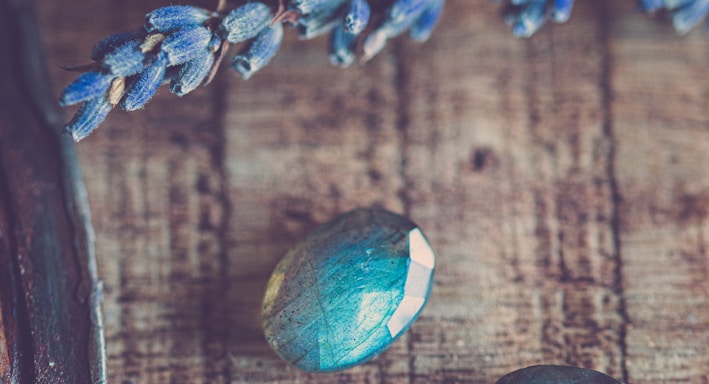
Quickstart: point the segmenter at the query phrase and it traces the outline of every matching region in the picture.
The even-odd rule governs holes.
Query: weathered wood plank
[[[622,241],[623,279],[628,319],[627,346],[627,367],[629,375],[636,383],[709,382],[709,258],[705,252],[709,230],[706,221],[709,204],[709,151],[709,41],[697,32],[683,38],[670,34],[667,28],[630,15],[616,20],[611,24],[610,34],[617,36],[612,45],[612,80],[614,100],[611,112],[617,146],[616,171],[619,188],[623,200],[621,237]]]
[[[449,23],[459,28],[442,28],[426,50],[413,52],[407,62],[407,107],[406,144],[408,200],[412,214],[424,228],[433,228],[432,241],[441,255],[435,292],[428,310],[413,331],[427,341],[414,345],[417,381],[491,382],[515,367],[541,363],[573,364],[602,370],[618,377],[623,377],[623,320],[612,222],[614,209],[610,170],[611,143],[605,125],[604,63],[606,47],[603,21],[598,13],[598,4],[578,4],[573,24],[544,30],[529,41],[509,40],[502,26],[485,16],[480,3],[450,1]]]
[[[224,68],[213,85],[181,99],[163,92],[140,113],[113,112],[106,124],[79,146],[94,212],[101,271],[106,287],[106,320],[111,381],[162,382],[420,382],[491,383],[508,371],[536,363],[566,363],[599,369],[628,382],[706,382],[709,305],[705,246],[707,113],[707,40],[696,34],[677,39],[669,28],[634,13],[632,7],[612,1],[579,2],[568,25],[547,26],[531,40],[515,40],[496,16],[497,5],[486,0],[449,0],[442,24],[425,46],[398,40],[367,66],[342,70],[328,65],[324,39],[300,43],[291,33],[271,66],[246,83]],[[287,366],[271,352],[261,334],[259,314],[263,289],[274,264],[297,239],[338,212],[373,203],[411,216],[424,229],[440,257],[432,301],[412,330],[379,359],[338,375],[307,375]],[[72,2],[41,4],[52,65],[81,62],[97,37],[138,25],[146,11],[160,5],[137,2],[83,4]],[[54,71],[58,83],[65,84],[72,76]],[[86,32],[78,37],[72,25],[83,25]]]

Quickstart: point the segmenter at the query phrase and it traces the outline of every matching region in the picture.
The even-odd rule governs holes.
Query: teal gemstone
[[[497,381],[496,384],[537,384],[541,383],[548,384],[620,384],[620,382],[598,371],[576,367],[553,365],[537,365],[518,370],[508,374]]]
[[[267,341],[279,356],[299,368],[311,372],[326,372],[342,370],[366,362],[382,352],[407,330],[422,310],[431,292],[435,257],[431,248],[420,229],[409,219],[387,211],[376,209],[358,209],[342,215],[323,225],[291,249],[278,264],[269,280],[263,304],[262,323]]]

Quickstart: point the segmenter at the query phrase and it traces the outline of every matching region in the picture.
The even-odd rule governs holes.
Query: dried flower
[[[506,0],[503,10],[503,20],[512,27],[515,37],[530,37],[550,19],[557,23],[565,23],[570,17],[571,11],[573,6],[574,0]]]
[[[550,19],[557,23],[566,22],[570,16],[574,0],[504,0],[503,17],[504,21],[512,27],[514,35],[518,37],[530,37]],[[651,13],[664,12],[669,15],[676,30],[683,35],[687,33],[709,15],[709,0],[637,0],[639,8],[645,12]]]
[[[270,27],[264,28],[247,47],[243,52],[235,56],[232,63],[232,67],[240,73],[245,80],[249,79],[254,73],[264,67],[270,61],[277,51],[283,38],[283,28],[282,24],[278,23]]]
[[[324,33],[331,33],[330,59],[333,64],[344,67],[349,66],[359,57],[364,61],[369,59],[382,49],[387,40],[409,29],[411,38],[417,41],[426,41],[438,20],[445,0],[388,0],[377,2],[369,0],[280,0],[276,12],[264,2],[250,1],[228,12],[223,9],[226,1],[221,0],[217,11],[209,11],[198,7],[181,5],[159,8],[147,14],[142,29],[114,34],[98,42],[91,51],[92,64],[67,69],[83,72],[79,77],[65,88],[60,100],[63,106],[81,103],[77,112],[65,128],[75,141],[83,139],[101,124],[110,110],[117,105],[128,111],[142,108],[152,98],[163,83],[170,82],[170,92],[182,96],[211,81],[231,43],[244,45],[230,65],[246,79],[268,64],[277,51],[283,38],[283,23],[294,26],[302,39],[309,39]]]
[[[385,19],[380,23],[374,31],[365,37],[363,44],[363,57],[367,60],[377,54],[385,45],[387,40],[397,36],[406,31],[411,30],[410,36],[419,41],[425,41],[430,35],[430,30],[435,26],[441,13],[439,8],[443,8],[444,0],[395,0],[391,7],[387,10]],[[421,30],[429,30],[429,33],[421,33]]]
[[[696,26],[709,15],[709,0],[639,0],[639,6],[643,11],[653,13],[660,11],[667,11],[672,21],[674,27],[678,33],[683,35],[687,33]]]

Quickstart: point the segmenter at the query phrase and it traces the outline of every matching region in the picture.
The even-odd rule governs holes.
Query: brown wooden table
[[[499,6],[487,0],[449,0],[441,25],[423,46],[399,38],[369,64],[344,70],[328,65],[325,37],[302,43],[291,30],[272,65],[245,82],[223,67],[213,84],[180,99],[164,89],[142,112],[113,112],[100,129],[78,145],[96,227],[99,270],[105,285],[105,313],[110,383],[230,383],[253,382],[298,383],[491,383],[508,371],[538,363],[572,364],[601,370],[630,383],[709,383],[709,37],[698,31],[679,38],[668,23],[636,13],[631,0],[578,1],[569,24],[546,26],[530,40],[515,39],[497,15]],[[424,229],[438,255],[435,287],[429,304],[415,325],[386,354],[360,367],[334,375],[303,374],[277,358],[261,335],[259,308],[266,281],[273,267],[291,245],[337,212],[375,204],[410,216]],[[105,35],[140,26],[147,11],[168,3],[132,0],[92,2],[72,0],[38,2],[39,19],[57,92],[75,76],[57,69],[59,65],[87,62],[91,45]]]

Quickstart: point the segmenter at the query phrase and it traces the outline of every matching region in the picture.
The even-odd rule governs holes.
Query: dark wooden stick
[[[101,285],[98,279],[93,244],[93,234],[86,194],[73,146],[69,138],[60,135],[62,120],[45,71],[40,42],[30,0],[0,0],[0,44],[4,51],[0,58],[0,176],[0,344],[0,381],[4,383],[105,383],[105,354],[102,319],[100,309]]]

